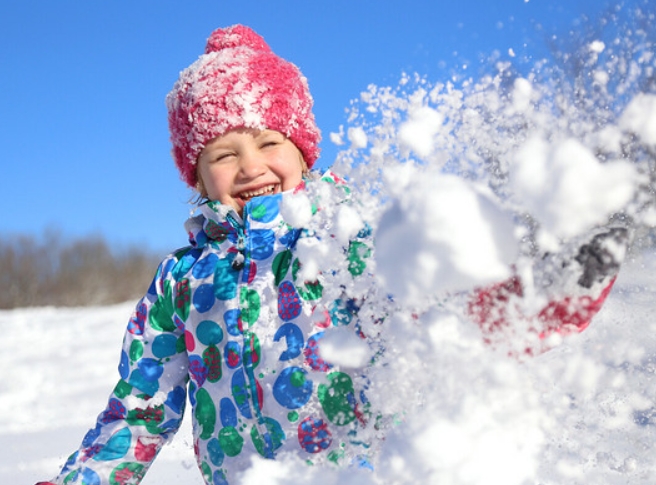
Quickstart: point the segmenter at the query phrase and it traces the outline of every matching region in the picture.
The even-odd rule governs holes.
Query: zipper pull
[[[234,270],[239,271],[243,269],[244,265],[245,258],[243,253],[242,251],[244,250],[239,250],[232,262],[231,265]]]

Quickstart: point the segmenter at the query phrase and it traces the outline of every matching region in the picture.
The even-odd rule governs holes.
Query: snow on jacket
[[[280,210],[283,199],[294,194],[288,193],[255,198],[244,207],[243,218],[227,206],[212,202],[201,206],[202,214],[188,221],[191,245],[168,256],[160,265],[150,289],[136,307],[127,327],[119,369],[120,379],[95,427],[86,434],[80,449],[71,456],[55,482],[59,484],[138,484],[161,448],[179,428],[188,394],[191,405],[195,454],[205,483],[216,485],[227,483],[235,470],[247,468],[252,454],[270,458],[283,451],[293,450],[310,463],[348,461],[367,450],[358,434],[367,420],[368,401],[362,390],[364,383],[358,372],[346,373],[322,359],[317,345],[326,330],[351,325],[355,330],[357,307],[349,298],[326,299],[321,281],[304,282],[297,277],[302,263],[296,255],[298,240],[314,236],[285,222]],[[364,273],[368,251],[344,250],[348,270],[354,278]],[[327,184],[342,192],[334,176],[328,175],[311,184]],[[350,242],[362,247],[369,234],[362,232],[363,240]]]

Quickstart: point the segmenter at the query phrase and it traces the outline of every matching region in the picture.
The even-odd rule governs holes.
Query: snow
[[[502,61],[492,75],[437,84],[417,76],[404,75],[396,87],[369,86],[349,112],[348,124],[330,137],[342,145],[345,132],[350,145],[341,152],[333,171],[349,179],[354,203],[347,206],[337,188],[291,198],[282,209],[294,227],[308,224],[315,195],[323,202],[315,220],[331,221],[315,239],[305,237],[297,250],[304,256],[303,277],[310,280],[322,275],[326,292],[364,293],[368,290],[330,270],[343,260],[340,250],[366,222],[376,236],[375,275],[368,283],[381,291],[369,294],[364,310],[387,316],[383,325],[362,321],[364,335],[379,334],[385,344],[384,363],[371,370],[368,397],[391,423],[391,432],[378,446],[380,457],[373,472],[363,467],[341,470],[305,466],[290,455],[273,462],[257,459],[235,482],[295,485],[446,483],[456,485],[503,484],[655,484],[656,458],[652,450],[656,431],[656,325],[654,321],[656,250],[637,245],[627,257],[614,290],[589,329],[579,335],[552,338],[553,349],[530,359],[509,358],[506,351],[484,344],[480,329],[459,310],[461,292],[506,278],[512,264],[527,282],[540,277],[542,255],[566,259],[581,241],[611,220],[628,223],[639,236],[649,231],[655,220],[651,188],[642,174],[653,172],[653,147],[656,143],[656,96],[629,89],[638,82],[640,66],[628,61],[631,77],[621,76],[614,43],[594,40],[586,51],[588,72],[605,72],[620,83],[604,82],[602,75],[592,75],[590,92],[582,83],[571,91],[541,63],[528,75],[514,77]],[[4,369],[0,389],[1,483],[29,483],[53,477],[102,409],[119,373],[108,372],[118,364],[121,336],[134,302],[109,307],[72,309],[36,308],[0,312],[0,363]],[[143,484],[202,483],[192,452],[189,417],[172,443],[162,451]],[[339,330],[327,339],[327,352],[346,367],[359,368],[371,358],[372,349]],[[544,296],[528,284],[525,296],[527,306],[538,308]],[[653,56],[641,67],[653,70]]]
[[[638,178],[635,166],[627,161],[615,161],[611,163],[601,164],[590,150],[577,140],[571,138],[550,146],[546,140],[538,138],[531,138],[518,151],[514,166],[511,169],[511,186],[514,193],[534,216],[543,223],[544,231],[553,237],[571,237],[602,224],[609,215],[622,209],[632,198]]]
[[[640,138],[653,147],[656,147],[656,95],[639,93],[628,105],[625,112],[620,120],[620,126],[626,130],[634,133]]]
[[[453,175],[431,174],[417,170],[411,175],[397,176],[398,171],[389,174],[388,179],[396,181],[391,192],[396,195],[394,204],[383,215],[379,223],[376,239],[378,275],[391,293],[409,305],[416,305],[430,293],[443,290],[456,291],[503,280],[510,276],[510,265],[517,259],[518,243],[514,236],[514,226],[510,215],[497,206],[491,196],[476,186]],[[412,167],[405,167],[405,173]],[[405,183],[399,181],[406,178]]]
[[[578,337],[570,338],[560,347],[521,365],[499,357],[477,342],[475,331],[453,318],[433,315],[424,351],[415,356],[426,359],[431,348],[440,350],[429,362],[440,366],[423,377],[434,385],[425,389],[424,408],[387,440],[380,475],[392,483],[517,484],[530,483],[559,484],[565,483],[652,484],[656,478],[656,458],[651,451],[656,432],[656,389],[653,385],[656,350],[656,329],[653,319],[656,290],[652,282],[656,264],[656,254],[650,251],[628,260],[606,305],[590,328]],[[0,391],[0,404],[5,411],[0,416],[0,483],[33,483],[53,475],[101,411],[118,374],[108,371],[117,365],[120,342],[133,302],[107,307],[71,309],[35,308],[0,312],[3,338],[0,342],[0,361],[4,370]],[[305,469],[312,481],[292,461],[272,462],[258,459],[242,483],[275,483],[296,484],[373,483],[373,473],[361,470],[335,471]],[[191,449],[191,430],[187,419],[172,444],[166,446],[142,483],[168,485],[202,483]],[[416,384],[418,367],[399,368],[398,375]],[[388,395],[395,400],[399,389],[390,381]],[[405,340],[407,346],[418,344],[414,337]],[[407,330],[403,322],[394,323]]]
[[[365,148],[367,145],[367,139],[366,134],[361,128],[357,127],[350,127],[347,133],[348,138],[354,148]]]
[[[281,207],[281,212],[284,218],[292,227],[299,228],[305,227],[311,219],[312,213],[312,208],[311,203],[307,196],[301,193],[297,193],[290,197],[283,198],[283,201]]]

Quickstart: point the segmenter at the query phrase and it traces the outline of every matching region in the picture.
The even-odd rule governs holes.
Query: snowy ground
[[[0,446],[3,450],[0,465],[0,483],[30,483],[54,477],[70,452],[77,448],[86,430],[94,424],[96,415],[102,410],[118,376],[116,371],[123,330],[135,302],[131,303],[106,307],[71,309],[41,308],[5,311],[0,314],[0,327],[3,331],[0,354],[3,376],[0,386],[0,404],[6,410],[1,417]],[[190,429],[188,422],[170,447],[164,451],[144,483],[159,484],[202,483],[189,445]]]
[[[0,325],[3,337],[0,343],[0,360],[3,376],[0,386],[0,407],[5,410],[0,416],[0,483],[29,484],[54,475],[69,453],[77,447],[84,434],[102,408],[118,374],[111,371],[116,364],[124,325],[131,311],[132,303],[106,307],[73,309],[39,308],[0,312]],[[656,460],[651,452],[656,434],[656,412],[654,374],[656,367],[656,322],[652,319],[656,309],[656,289],[652,276],[656,270],[656,254],[646,253],[626,264],[607,304],[588,330],[559,348],[540,357],[537,369],[558,369],[557,361],[574,353],[584,356],[591,367],[577,370],[581,384],[574,392],[567,414],[559,418],[569,429],[556,429],[551,436],[554,441],[540,450],[548,462],[569,470],[577,478],[570,483],[616,483],[651,484],[656,480]],[[190,446],[190,431],[188,421],[170,446],[166,447],[144,480],[144,484],[172,485],[202,483]],[[541,392],[561,395],[556,375],[545,373],[553,379]],[[600,386],[591,388],[586,384],[591,379]],[[562,379],[572,384],[573,378]]]

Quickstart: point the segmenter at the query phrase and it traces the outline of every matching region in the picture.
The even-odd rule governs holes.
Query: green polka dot
[[[143,465],[136,463],[123,463],[114,468],[110,475],[110,485],[123,485],[127,483],[139,483],[146,473],[146,469]]]
[[[196,403],[195,416],[197,421],[202,430],[199,438],[206,440],[210,438],[214,432],[216,421],[216,409],[212,399],[208,392],[202,388],[197,391],[196,395],[197,405]]]
[[[281,447],[283,442],[285,439],[285,435],[279,423],[275,420],[271,418],[265,417],[263,419],[263,423],[269,436],[268,435],[269,440],[265,440],[255,425],[251,429],[251,439],[256,449],[260,455],[266,458],[271,458],[273,452]]]
[[[237,430],[233,426],[228,426],[221,429],[219,433],[219,441],[221,448],[227,456],[233,457],[240,454],[244,443],[244,440]]]
[[[298,370],[291,373],[290,378],[290,382],[293,386],[298,388],[303,387],[304,384],[306,380],[306,373],[300,370]]]
[[[266,214],[267,210],[267,206],[264,204],[259,204],[255,206],[254,206],[251,212],[251,215],[253,219],[258,220],[262,219]]]
[[[352,381],[348,374],[340,372],[334,372],[328,375],[329,385],[320,384],[318,390],[318,397],[324,411],[329,421],[336,425],[341,426],[347,425],[356,418],[352,404],[355,394]]]
[[[299,416],[298,412],[294,411],[292,411],[288,413],[287,417],[289,421],[293,423],[294,422],[298,421],[299,417]]]
[[[200,467],[201,472],[204,479],[206,483],[212,483],[212,472],[210,466],[204,461],[203,461]]]
[[[127,396],[132,392],[133,386],[128,383],[124,380],[121,379],[117,384],[114,389],[114,395],[121,399]]]
[[[130,354],[130,358],[133,362],[138,360],[142,357],[144,352],[144,348],[142,342],[138,340],[135,340],[131,343],[129,353]]]
[[[254,290],[250,289],[246,289],[240,292],[241,315],[240,313],[242,322],[252,325],[256,322],[259,317],[261,306],[259,294]]]
[[[272,269],[274,276],[274,283],[276,287],[284,280],[291,264],[292,257],[292,253],[289,249],[281,252],[276,255],[272,264]]]
[[[331,451],[328,455],[328,460],[336,464],[339,464],[340,460],[345,456],[344,450],[339,449],[341,450],[335,450]]]
[[[357,241],[352,241],[349,246],[348,253],[349,266],[348,267],[350,273],[354,276],[358,276],[362,274],[366,267],[366,263],[364,260],[370,256],[371,252],[370,248],[364,243]]]

